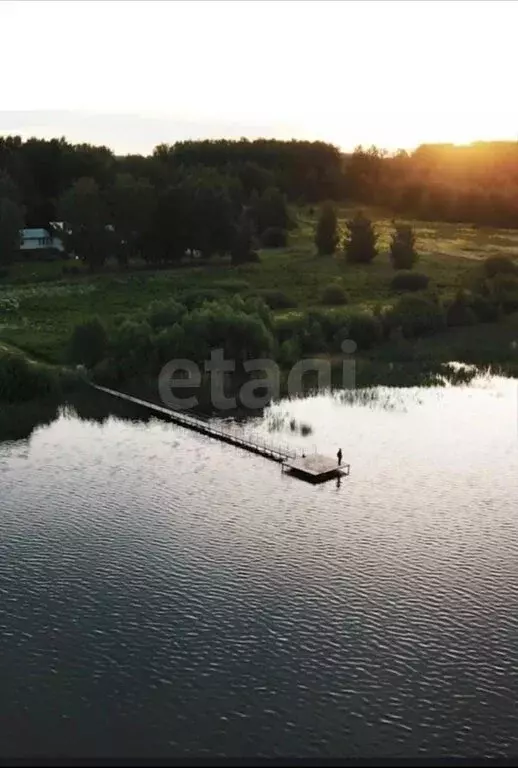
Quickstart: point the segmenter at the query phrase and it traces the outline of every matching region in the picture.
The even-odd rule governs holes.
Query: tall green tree
[[[319,255],[330,255],[335,252],[338,242],[338,230],[336,210],[333,204],[329,202],[322,206],[320,211],[315,234],[315,241]]]
[[[290,218],[286,199],[279,189],[271,186],[260,195],[254,197],[253,214],[258,234],[263,233],[267,228],[276,227],[287,230],[290,225]]]
[[[139,254],[145,246],[145,242],[149,233],[155,200],[155,191],[148,179],[136,179],[130,174],[126,173],[117,175],[113,184],[109,190],[108,197],[116,239],[116,254],[120,265],[126,265],[131,258]]]
[[[231,251],[231,257],[232,265],[236,266],[247,262],[253,260],[254,256],[253,245],[254,230],[252,220],[245,210],[240,219],[234,231],[234,239]]]
[[[344,244],[344,248],[347,260],[352,263],[362,263],[367,264],[372,262],[377,254],[377,235],[370,219],[361,212],[358,212],[353,218],[347,222],[347,229]]]
[[[399,270],[403,269],[406,270],[412,269],[418,258],[418,255],[415,246],[415,235],[412,226],[407,224],[395,224],[395,230],[392,235],[390,246],[390,256],[394,269]]]
[[[64,223],[64,236],[65,246],[68,251],[76,254],[94,271],[102,267],[110,253],[114,251],[115,247],[114,236],[109,209],[106,198],[101,192],[96,182],[91,178],[81,178],[63,196],[60,201],[59,210]]]
[[[21,207],[15,201],[3,196],[0,200],[0,264],[5,265],[10,264],[14,256],[15,251],[19,249],[20,245],[21,230],[23,229],[23,216]]]

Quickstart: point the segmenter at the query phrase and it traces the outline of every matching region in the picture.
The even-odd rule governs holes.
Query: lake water
[[[22,441],[0,442],[0,753],[84,756],[332,756],[367,757],[510,756],[518,750],[518,382],[493,377],[460,387],[379,391],[352,404],[329,395],[277,404],[255,427],[267,434],[274,423],[279,429],[272,437],[334,455],[341,445],[351,476],[315,487],[281,473],[279,465],[164,422],[116,416],[81,418],[69,409]],[[306,438],[289,431],[289,417],[311,424],[314,432]]]

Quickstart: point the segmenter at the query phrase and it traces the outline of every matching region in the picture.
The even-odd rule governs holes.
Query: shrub
[[[376,246],[377,238],[372,222],[359,211],[355,217],[347,222],[347,230],[344,243],[344,248],[346,256],[348,262],[355,263],[371,263],[377,254],[377,250]]]
[[[321,324],[312,312],[306,315],[306,321],[299,335],[299,341],[302,352],[306,354],[315,354],[320,353],[325,350],[326,344],[324,332]]]
[[[486,276],[491,279],[497,275],[518,275],[518,267],[509,257],[497,255],[493,255],[485,259],[483,263],[483,269]]]
[[[383,329],[380,319],[371,313],[366,311],[361,311],[348,314],[341,329],[337,331],[333,340],[333,346],[336,351],[341,351],[342,342],[346,340],[351,340],[355,342],[359,350],[364,350],[372,348],[381,342],[383,338]]]
[[[9,274],[9,270],[5,268],[0,268],[0,280],[2,280],[8,278]]]
[[[432,334],[443,330],[446,326],[445,314],[441,306],[428,298],[408,295],[401,297],[388,314],[387,319],[391,328],[400,328],[405,338],[414,338]]]
[[[259,291],[259,297],[263,299],[266,304],[273,310],[293,308],[297,305],[293,300],[283,292],[279,290],[267,290]]]
[[[183,304],[190,310],[196,307],[201,306],[204,302],[218,300],[224,298],[225,294],[223,290],[215,288],[208,288],[206,289],[192,289],[182,292],[179,297],[182,304]]]
[[[391,281],[391,289],[395,291],[415,291],[426,290],[429,283],[429,277],[423,273],[406,270],[399,270],[394,276]]]
[[[155,361],[153,336],[151,326],[146,322],[136,322],[132,320],[127,320],[116,329],[111,342],[111,356],[122,371],[125,376],[139,375],[151,369]]]
[[[260,240],[263,248],[277,248],[286,247],[288,235],[286,229],[282,229],[281,227],[268,227],[261,235]]]
[[[390,256],[394,269],[401,270],[399,269],[411,270],[418,258],[415,248],[415,237],[413,229],[410,225],[402,224],[395,224],[395,231],[392,235],[390,247]]]
[[[279,361],[281,365],[292,366],[301,358],[301,351],[300,344],[297,338],[291,338],[282,342],[279,349]]]
[[[86,322],[76,325],[69,342],[68,356],[71,362],[84,365],[88,368],[92,368],[105,357],[107,349],[108,341],[106,331],[102,323],[98,318],[94,317]]]
[[[449,327],[466,326],[472,325],[477,322],[477,318],[473,310],[470,305],[468,297],[464,291],[459,291],[453,301],[446,307],[446,322]]]
[[[152,303],[149,309],[148,316],[148,321],[152,329],[156,331],[174,325],[187,311],[186,306],[173,299],[168,301],[157,301]]]
[[[178,323],[170,327],[165,329],[160,332],[155,339],[155,344],[157,351],[159,363],[162,365],[171,360],[177,358],[182,357],[185,346],[185,333],[183,327]]]
[[[324,288],[321,299],[321,303],[330,306],[335,306],[347,304],[347,297],[342,287],[337,284],[330,284]]]
[[[247,312],[236,304],[229,302],[213,302],[195,310],[184,318],[182,325],[185,335],[184,356],[197,361],[206,360],[212,348],[222,348],[226,356],[238,362],[272,353],[274,340],[271,332],[259,315]]]
[[[336,211],[334,205],[328,202],[323,205],[320,211],[315,234],[315,241],[317,248],[318,255],[330,255],[334,253],[338,243],[337,218]]]
[[[21,403],[58,394],[59,389],[57,377],[51,369],[40,365],[29,362],[26,358],[19,354],[13,353],[1,353],[0,358],[0,402],[9,403]]]
[[[289,341],[298,337],[302,331],[307,321],[307,316],[297,313],[292,313],[275,318],[273,324],[273,330],[277,339],[281,345],[286,341]]]

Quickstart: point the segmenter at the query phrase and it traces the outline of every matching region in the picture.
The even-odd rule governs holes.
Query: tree
[[[66,249],[77,254],[80,258],[86,262],[92,271],[101,267],[104,263],[110,250],[114,248],[114,233],[111,225],[108,206],[105,197],[101,192],[96,182],[91,178],[81,178],[61,198],[59,209],[64,222],[64,240]]]
[[[109,192],[109,200],[116,237],[117,257],[120,264],[125,266],[130,258],[134,257],[143,249],[145,240],[151,225],[151,218],[155,201],[154,189],[147,179],[136,179],[127,174],[118,174]]]
[[[288,229],[291,223],[285,197],[276,187],[270,187],[264,191],[262,195],[255,197],[255,203],[252,211],[258,234],[270,227],[278,227],[282,229]]]
[[[347,260],[352,263],[371,263],[377,254],[376,244],[377,240],[377,236],[372,223],[362,212],[358,212],[355,217],[347,222],[347,232],[345,237],[344,248]]]
[[[330,255],[334,253],[338,242],[337,217],[335,207],[330,203],[325,203],[320,210],[315,236],[315,241],[319,255]]]
[[[403,224],[395,224],[395,230],[392,235],[390,247],[390,256],[394,269],[399,270],[401,269],[410,270],[419,258],[415,248],[415,235],[411,225]]]
[[[23,228],[23,215],[21,207],[16,201],[16,190],[15,186],[7,176],[1,174],[0,179],[0,264],[5,265],[11,262],[14,252],[19,249],[21,232]]]
[[[231,255],[232,265],[238,265],[249,261],[254,260],[253,241],[253,226],[249,216],[243,214],[240,221],[235,229],[234,236],[234,240],[231,251]]]
[[[199,250],[204,257],[208,258],[215,253],[223,255],[231,250],[233,244],[234,224],[234,212],[228,188],[224,177],[213,174],[204,174],[189,178],[184,188],[190,207],[190,217],[189,246],[191,250]]]

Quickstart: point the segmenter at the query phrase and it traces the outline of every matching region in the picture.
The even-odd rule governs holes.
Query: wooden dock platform
[[[349,474],[349,464],[338,466],[336,460],[331,459],[314,452],[306,454],[304,449],[297,450],[290,446],[270,443],[260,436],[253,435],[243,436],[219,428],[201,418],[179,411],[152,403],[121,392],[97,385],[91,384],[94,389],[142,407],[155,413],[159,416],[167,418],[181,426],[264,457],[281,464],[282,470],[287,471],[298,477],[315,482],[321,482],[343,474]]]
[[[310,482],[316,483],[325,481],[337,476],[348,475],[350,471],[350,464],[344,464],[338,465],[336,459],[332,459],[317,453],[306,455],[287,460],[283,462],[283,471],[288,471],[295,475]]]

